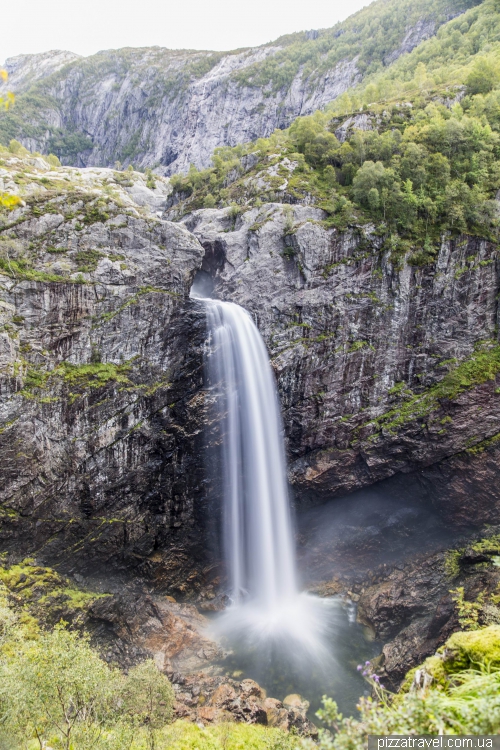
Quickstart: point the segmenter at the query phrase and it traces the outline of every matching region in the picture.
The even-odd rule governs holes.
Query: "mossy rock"
[[[500,664],[500,625],[492,625],[479,630],[454,633],[440,650],[443,654],[443,660],[447,672],[451,673],[482,664],[499,668]]]
[[[410,670],[406,675],[404,680],[400,688],[400,694],[405,694],[409,692],[413,685],[418,671],[423,671],[432,677],[432,681],[433,685],[439,685],[444,688],[447,686],[449,677],[444,660],[438,653],[427,658],[423,664]]]
[[[432,685],[448,688],[450,676],[459,672],[482,665],[495,668],[500,668],[500,625],[492,625],[478,630],[454,633],[439,650],[436,654],[427,658],[422,664],[414,668],[407,673],[400,689],[400,694],[408,693],[413,685],[418,671],[423,671],[432,677]]]
[[[29,558],[18,564],[8,567],[0,567],[0,585],[11,598],[11,603],[21,616],[45,624],[53,624],[62,618],[75,624],[80,622],[93,602],[105,595],[94,592],[83,591],[74,587],[69,581],[54,570],[37,564]]]

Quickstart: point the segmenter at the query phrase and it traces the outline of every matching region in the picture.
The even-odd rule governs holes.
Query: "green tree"
[[[392,169],[385,168],[382,162],[365,161],[356,174],[353,181],[353,195],[356,202],[360,205],[372,210],[379,207],[383,208],[385,214],[389,195],[395,184],[395,175]]]
[[[500,76],[498,68],[491,62],[481,57],[476,63],[466,80],[467,92],[472,95],[479,94],[486,94],[493,90],[500,81]]]
[[[90,750],[98,739],[107,720],[113,711],[113,694],[116,689],[118,674],[110,669],[90,647],[88,638],[69,631],[58,625],[52,632],[40,634],[36,640],[25,640],[20,638],[8,644],[8,657],[0,660],[0,699],[4,714],[4,722],[13,736],[26,741],[33,737],[37,739],[41,750],[50,736],[59,736],[63,749],[69,750],[77,744],[78,750]]]
[[[210,193],[205,196],[203,203],[204,208],[214,208],[216,204],[216,200],[214,196]]]
[[[152,660],[147,660],[130,670],[122,692],[123,708],[129,719],[147,728],[150,748],[154,750],[156,743],[156,732],[171,721],[173,713],[174,691],[167,677],[160,672]]]

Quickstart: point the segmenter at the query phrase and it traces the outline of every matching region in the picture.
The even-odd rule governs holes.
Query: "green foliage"
[[[145,169],[146,181],[146,186],[150,189],[154,190],[156,187],[156,183],[153,172],[150,168]]]
[[[204,728],[183,722],[170,723],[173,710],[174,692],[167,678],[159,672],[152,661],[147,661],[131,669],[127,676],[108,666],[91,646],[88,637],[69,631],[62,623],[48,631],[42,631],[32,617],[30,621],[17,604],[25,574],[58,582],[58,574],[27,561],[5,571],[10,590],[0,580],[0,747],[10,750],[39,749],[47,746],[60,750],[166,750],[291,750],[299,745],[295,735],[261,726],[226,724]],[[16,610],[9,600],[16,601]]]
[[[494,342],[479,342],[471,357],[451,368],[441,381],[420,393],[409,396],[395,408],[389,410],[371,422],[376,428],[392,431],[413,420],[426,418],[430,413],[438,409],[442,399],[450,400],[455,398],[460,393],[482,383],[493,380],[500,371],[500,346]]]
[[[24,148],[20,142],[16,139],[12,139],[9,144],[9,151],[13,154],[19,156],[24,156],[29,153],[26,148]]]
[[[172,182],[174,189],[185,202],[184,211],[228,201],[233,197],[254,203],[254,198],[276,200],[273,178],[280,184],[287,178],[287,192],[300,201],[311,195],[331,216],[330,223],[341,228],[352,222],[374,221],[402,247],[413,248],[411,263],[420,265],[434,261],[442,232],[466,232],[494,239],[498,232],[497,212],[493,198],[500,185],[498,162],[500,155],[500,136],[487,121],[464,111],[458,104],[451,110],[440,104],[429,104],[412,113],[411,118],[402,126],[398,123],[399,107],[388,113],[378,130],[355,131],[342,145],[328,129],[333,126],[328,116],[321,113],[298,119],[287,132],[259,142],[258,161],[251,174],[236,178],[229,188],[225,188],[227,175],[241,159],[236,150],[217,159],[215,168],[198,172],[192,168],[186,178],[176,177]],[[304,165],[275,178],[267,177],[267,170],[285,158],[299,162],[303,157]],[[256,195],[251,193],[252,173],[267,181],[269,187]],[[246,148],[248,153],[256,153],[254,144]],[[277,147],[279,155],[270,156]]]
[[[447,576],[451,579],[455,578],[459,575],[460,571],[460,561],[463,551],[458,549],[447,551],[445,555],[445,561],[444,565]]]
[[[102,252],[92,248],[90,249],[80,250],[74,256],[77,266],[78,271],[85,273],[89,273],[97,269],[100,258],[104,257]]]
[[[58,626],[51,632],[38,634],[36,639],[15,638],[4,647],[4,655],[0,662],[0,699],[3,709],[4,723],[12,734],[10,739],[25,742],[32,737],[38,739],[41,747],[43,738],[59,737],[63,749],[70,750],[76,742],[78,747],[90,749],[98,740],[102,727],[112,710],[112,700],[117,676],[98,656],[89,645],[88,639],[68,631],[63,626]]]
[[[54,154],[63,164],[75,164],[80,154],[93,148],[93,143],[90,137],[83,133],[73,130],[64,131],[60,130],[53,133],[49,140],[48,147],[49,152]],[[23,102],[22,94],[19,99],[22,106]]]
[[[459,576],[461,572],[461,562],[463,557],[470,551],[483,555],[490,560],[484,563],[488,566],[490,562],[496,566],[500,557],[500,535],[495,534],[491,534],[473,542],[466,548],[461,548],[448,550],[445,555],[444,568],[449,578],[455,578]],[[479,444],[481,450],[490,445],[491,438]],[[468,451],[480,452],[475,448]],[[441,424],[445,421],[441,419]]]
[[[61,163],[59,159],[55,154],[49,153],[49,155],[45,157],[44,157],[48,164],[51,166],[56,168],[61,166]]]
[[[151,750],[156,747],[156,731],[171,721],[175,696],[171,684],[165,676],[160,673],[152,660],[148,660],[130,670],[127,680],[122,692],[123,710],[132,721],[146,727],[148,731]]]
[[[100,201],[95,204],[91,205],[87,205],[85,215],[83,220],[85,225],[89,225],[100,222],[103,223],[109,219],[109,214],[103,211],[103,205]]]
[[[448,640],[444,648],[439,650],[443,652],[447,672],[451,674],[482,664],[490,668],[492,667],[500,670],[500,627],[497,623],[479,630],[475,630],[471,632],[456,632]]]
[[[322,112],[297,119],[286,132],[276,131],[271,137],[231,149],[218,149],[213,156],[213,168],[197,171],[193,166],[186,177],[175,176],[171,183],[180,201],[179,214],[214,203],[218,204],[258,205],[263,201],[313,201],[330,215],[324,224],[341,229],[367,221],[375,223],[396,266],[405,258],[413,265],[420,266],[435,262],[443,233],[455,236],[463,232],[499,241],[499,220],[495,197],[500,187],[500,7],[487,0],[440,27],[438,34],[392,64],[390,74],[377,65],[362,85],[348,91]],[[367,28],[389,34],[383,8],[375,3],[353,18],[371,18]],[[349,114],[351,124],[340,141],[336,135]],[[459,86],[469,94],[454,102]],[[262,64],[274,66],[274,57]],[[357,32],[363,38],[364,30],[357,25]],[[338,39],[347,39],[348,31]],[[284,52],[290,51],[298,38]]]
[[[60,275],[43,272],[33,269],[29,260],[25,259],[12,260],[0,257],[0,272],[15,279],[32,281],[55,282],[70,282],[71,280],[67,279]]]
[[[486,598],[484,592],[480,592],[476,599],[472,601],[464,599],[464,587],[458,587],[451,591],[452,598],[456,605],[460,626],[469,630],[477,630],[486,624],[496,623],[500,625],[500,607],[497,606],[500,600],[500,596],[493,594]]]
[[[299,738],[292,733],[288,734],[281,730],[257,725],[229,723],[202,728],[194,724],[179,721],[166,728],[159,734],[158,743],[158,750],[170,748],[177,750],[292,750],[302,747]]]
[[[23,387],[21,394],[26,398],[40,398],[45,390],[56,387],[59,382],[71,387],[70,400],[74,401],[80,394],[92,389],[102,388],[112,382],[119,384],[129,385],[130,381],[127,375],[131,366],[128,362],[118,365],[112,363],[94,362],[78,365],[67,362],[62,362],[51,370],[32,368],[28,367],[25,372]]]
[[[356,59],[356,66],[361,73],[369,77],[384,69],[397,53],[408,30],[424,19],[430,23],[444,24],[450,7],[444,0],[421,0],[417,3],[406,0],[395,2],[375,3],[353,15],[330,29],[320,30],[315,39],[308,39],[305,34],[293,34],[276,41],[285,47],[275,55],[267,56],[264,60],[234,72],[233,76],[241,85],[264,87],[269,86],[274,91],[288,87],[301,69],[304,80],[310,80],[313,84],[317,77],[342,61]],[[454,0],[453,11],[460,13],[477,4],[476,0],[466,1]]]
[[[303,748],[325,750],[361,750],[365,748],[368,735],[469,734],[497,734],[500,730],[500,627],[491,626],[475,633],[455,633],[436,654],[410,673],[405,683],[406,689],[402,694],[394,696],[383,690],[378,689],[378,698],[361,698],[358,706],[360,718],[345,718],[340,714],[334,701],[324,698],[324,709],[317,714],[333,731],[322,730],[318,745],[306,740],[302,743]],[[425,688],[409,687],[417,671],[430,677]]]
[[[213,195],[209,193],[205,197],[203,203],[203,207],[206,208],[214,208],[216,204],[216,200]]]
[[[481,94],[487,94],[495,88],[499,82],[499,69],[492,62],[481,57],[475,64],[466,80],[467,89],[467,93],[472,95]]]
[[[467,85],[467,80],[477,66],[481,71],[483,58],[486,63],[485,70],[489,87],[497,81],[500,20],[498,3],[494,0],[485,0],[439,28],[436,35],[418,45],[409,55],[403,55],[386,70],[382,68],[366,76],[362,84],[350,90],[334,101],[329,110],[336,114],[343,115],[373,106],[380,112],[393,102],[412,102],[438,96],[442,101],[453,100],[457,93],[457,87]],[[497,72],[492,75],[491,66]],[[401,112],[402,121],[406,115]],[[470,80],[478,80],[476,75]]]

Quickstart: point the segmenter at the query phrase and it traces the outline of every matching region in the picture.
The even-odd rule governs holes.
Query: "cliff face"
[[[188,300],[192,276],[204,253],[196,238],[182,227],[159,220],[149,208],[136,205],[109,170],[79,172],[75,170],[42,171],[13,157],[3,171],[4,182],[23,174],[25,205],[4,217],[0,254],[1,428],[0,533],[2,548],[37,552],[46,559],[85,571],[106,564],[135,570],[175,589],[205,557],[207,524],[200,487],[203,480],[199,441],[203,407],[197,395],[202,384],[201,343],[205,338],[204,320]],[[135,176],[135,191],[149,196],[154,206],[158,197]]]
[[[217,53],[177,53],[166,50],[133,50],[126,57],[118,52],[102,53],[93,71],[91,59],[68,65],[44,82],[44,101],[31,124],[38,125],[36,136],[29,133],[19,138],[28,149],[44,152],[57,151],[64,163],[74,163],[79,166],[112,166],[117,160],[155,169],[161,175],[187,170],[191,162],[202,168],[208,166],[215,148],[249,141],[272,133],[274,129],[287,127],[297,116],[311,113],[336,97],[361,79],[354,60],[341,62],[317,80],[307,81],[300,70],[289,85],[274,92],[271,86],[259,87],[241,85],[234,76],[282,50],[279,45],[224,55]],[[80,134],[81,142],[76,152],[70,153],[67,134],[59,142],[53,131]],[[17,79],[25,80],[19,60],[15,59],[16,69],[8,59],[6,68],[15,70]],[[196,65],[209,70],[200,77],[193,77],[189,68]],[[25,65],[33,65],[30,58]]]
[[[344,493],[399,473],[415,472],[423,491],[429,491],[449,518],[464,524],[494,520],[497,506],[495,446],[500,429],[499,367],[497,338],[499,277],[498,250],[494,244],[473,237],[444,238],[436,263],[418,267],[391,253],[370,225],[344,234],[322,225],[323,211],[310,207],[269,204],[243,213],[235,222],[228,210],[200,210],[183,220],[207,250],[203,268],[214,278],[216,294],[245,306],[255,317],[269,348],[280,391],[290,460],[290,477],[299,502],[316,501]]]
[[[200,168],[209,166],[214,148],[235,145],[270,135],[277,128],[286,128],[297,116],[310,114],[330,102],[375,69],[391,63],[437,32],[439,25],[477,4],[477,0],[461,0],[411,3],[390,1],[375,8],[365,9],[332,29],[295,34],[268,45],[226,53],[154,48],[110,50],[83,59],[68,52],[53,51],[44,54],[19,56],[6,61],[11,87],[17,95],[16,106],[10,113],[0,113],[0,139],[5,143],[16,137],[30,150],[57,154],[65,164],[80,166],[113,166],[116,161],[151,168],[163,175],[187,171],[191,162]]]
[[[176,593],[216,586],[217,485],[206,475],[204,447],[219,440],[203,375],[203,349],[206,336],[203,304],[189,299],[190,286],[198,269],[217,295],[243,305],[254,315],[270,352],[282,403],[292,483],[298,504],[317,503],[392,476],[409,473],[454,524],[493,521],[498,507],[496,444],[500,429],[500,355],[497,342],[499,275],[497,246],[473,237],[444,238],[437,263],[417,267],[391,252],[369,226],[343,233],[323,225],[324,212],[312,207],[266,204],[235,217],[232,209],[196,211],[178,225],[157,218],[157,208],[165,203],[168,186],[160,179],[152,190],[140,174],[64,168],[50,171],[42,159],[4,159],[3,185],[20,191],[25,204],[2,217],[0,248],[1,394],[0,540],[2,549],[37,553],[48,561],[84,571],[127,568]]]

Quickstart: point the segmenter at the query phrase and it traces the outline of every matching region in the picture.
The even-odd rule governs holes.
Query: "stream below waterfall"
[[[340,710],[346,715],[355,714],[359,697],[370,693],[369,686],[357,669],[358,665],[380,654],[381,644],[367,636],[366,631],[356,620],[355,605],[336,597],[322,600],[327,624],[325,639],[329,653],[324,663],[317,660],[292,659],[286,642],[282,644],[266,642],[252,644],[242,636],[229,636],[223,639],[223,645],[230,651],[229,655],[218,663],[228,675],[240,679],[251,678],[267,691],[268,695],[281,700],[291,694],[298,694],[309,702],[308,718],[318,725],[315,714],[322,704],[322,698],[325,694],[336,701]]]

